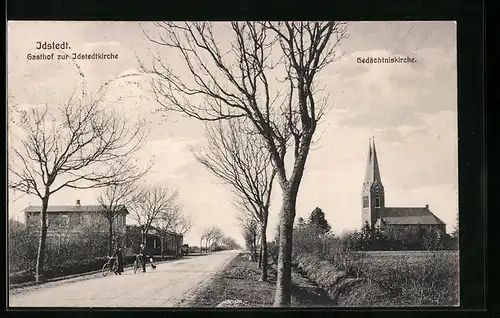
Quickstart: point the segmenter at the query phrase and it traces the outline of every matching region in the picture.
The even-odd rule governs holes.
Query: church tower
[[[384,188],[381,181],[380,172],[374,140],[370,138],[369,143],[369,149],[366,169],[362,192],[362,228],[368,222],[372,227],[379,217],[384,214],[385,202],[385,197]]]

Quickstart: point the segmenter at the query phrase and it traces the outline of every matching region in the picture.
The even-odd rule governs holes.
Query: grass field
[[[375,285],[380,291],[386,295],[385,299],[390,299],[390,305],[395,306],[459,306],[459,256],[458,251],[377,251],[373,252],[357,253],[354,265],[359,268],[363,276],[367,278],[368,282]]]

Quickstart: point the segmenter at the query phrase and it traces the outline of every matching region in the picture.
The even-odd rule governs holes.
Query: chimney
[[[428,203],[427,205],[426,203],[425,208],[427,208],[428,210],[429,206]]]
[[[80,206],[81,205],[80,200],[76,200],[76,205]]]

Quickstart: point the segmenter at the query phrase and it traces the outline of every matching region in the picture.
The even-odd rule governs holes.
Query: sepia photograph
[[[460,306],[458,177],[457,24],[453,21],[156,21],[7,21],[7,153],[8,211],[7,216],[8,308],[204,308],[321,307],[334,308],[455,307]]]

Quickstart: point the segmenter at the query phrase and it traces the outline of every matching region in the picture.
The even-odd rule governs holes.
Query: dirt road
[[[188,306],[193,297],[195,292],[205,284],[209,282],[212,277],[234,258],[238,255],[239,251],[224,251],[202,256],[187,256],[182,259],[158,265],[156,270],[152,271],[151,267],[147,267],[147,272],[134,274],[132,270],[127,270],[120,276],[110,275],[103,277],[99,275],[91,279],[63,282],[53,286],[48,286],[15,294],[9,293],[9,307],[181,307]]]

